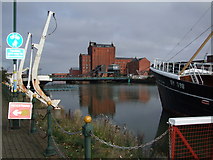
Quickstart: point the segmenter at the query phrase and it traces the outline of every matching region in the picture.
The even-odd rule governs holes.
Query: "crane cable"
[[[192,24],[192,26],[188,32],[182,37],[184,38],[181,38],[181,39],[175,46],[166,56],[170,55],[180,44],[186,37],[194,28],[200,21],[208,12],[212,7],[213,6],[213,2],[211,5],[201,16],[194,24],[193,26]],[[176,52],[175,56],[173,56],[168,60],[166,62],[170,61],[170,60],[180,53],[181,51],[185,49],[185,46],[184,49],[183,49],[177,53]]]
[[[56,31],[57,27],[57,21],[54,13],[53,16],[53,17],[55,21],[55,26],[54,30],[50,33],[49,32],[48,36],[52,34]]]
[[[203,32],[192,41],[179,51],[173,56],[169,59],[165,62],[167,62],[174,58],[176,56],[185,49],[189,46],[200,37],[205,33],[211,28],[212,28],[213,25],[212,25],[209,27]]]

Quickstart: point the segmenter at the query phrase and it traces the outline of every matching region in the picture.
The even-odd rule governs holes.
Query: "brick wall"
[[[79,69],[75,69],[71,68],[69,71],[69,74],[73,76],[77,76],[81,74],[81,71]]]
[[[132,61],[132,58],[115,58],[115,64],[118,64],[120,67],[120,74],[124,75],[127,74],[127,64]]]
[[[91,56],[86,54],[80,54],[79,57],[79,63],[80,73],[83,74],[88,74],[91,70]]]
[[[134,59],[130,62],[127,64],[127,69],[129,74],[138,75],[148,75],[148,73],[150,69],[150,61],[145,58],[142,58],[138,59],[136,58]]]
[[[115,57],[115,46],[114,48],[113,44],[109,45],[99,44],[94,43],[96,42],[90,42],[90,44],[88,48],[88,53],[91,57],[91,68],[92,70],[96,68],[99,65],[105,65],[107,66],[114,63]]]

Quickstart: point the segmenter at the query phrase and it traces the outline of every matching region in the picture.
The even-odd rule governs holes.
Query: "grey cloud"
[[[186,3],[182,2],[170,3],[163,2],[159,3],[146,3],[142,2],[138,3],[83,3],[74,3],[70,2],[58,3],[45,2],[33,3],[26,2],[24,3],[18,3],[18,4],[17,31],[21,33],[26,40],[27,32],[33,33],[33,39],[34,43],[38,43],[46,20],[48,10],[56,11],[57,25],[58,23],[57,29],[52,35],[47,38],[44,48],[44,50],[41,61],[42,72],[46,73],[61,72],[67,72],[70,67],[78,67],[78,57],[80,53],[87,53],[87,49],[89,41],[95,41],[99,43],[109,43],[113,42],[116,47],[116,55],[120,57],[146,57],[152,61],[157,57],[162,58],[166,56],[169,52],[179,41],[210,5],[210,3],[202,2],[204,3]],[[5,39],[6,35],[11,32],[12,26],[12,20],[8,22],[7,20],[12,18],[12,5],[8,3],[3,3],[3,39]],[[210,25],[210,11],[188,37],[176,50],[176,52]],[[54,29],[55,25],[52,19],[48,33]],[[4,60],[4,65],[10,65],[13,63],[8,60]],[[196,42],[194,47],[198,47],[201,40]],[[190,56],[185,54],[181,58],[183,59]],[[3,48],[7,46],[4,43]]]

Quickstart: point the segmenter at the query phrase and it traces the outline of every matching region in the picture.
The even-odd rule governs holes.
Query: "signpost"
[[[31,119],[32,111],[32,103],[26,102],[10,102],[9,105],[8,115],[8,119]]]
[[[18,48],[23,44],[23,40],[22,36],[18,33],[17,32],[14,32],[10,33],[7,37],[7,43],[10,47],[14,48]]]
[[[25,50],[26,49],[20,48],[6,48],[6,59],[23,59],[25,55],[24,56]]]
[[[25,50],[23,48],[19,48],[23,43],[23,39],[21,35],[20,34],[16,32],[13,32],[8,35],[6,40],[8,45],[13,48],[6,48],[6,59],[13,59],[14,63],[14,78],[18,76],[15,75],[17,74],[16,67],[17,63],[17,59],[23,59],[25,55],[24,56]],[[16,92],[17,92],[17,79],[14,79],[13,85],[14,87],[13,91]]]
[[[13,101],[16,102],[17,100],[17,71],[17,59],[13,59],[13,78],[14,76],[13,83]],[[7,40],[7,44],[12,46],[21,47],[19,46],[23,43],[23,39],[21,43],[21,41],[22,37],[17,34],[13,34],[12,36],[12,33],[8,35]],[[13,33],[16,33],[16,17],[17,19],[16,13],[17,5],[16,0],[14,0],[13,5]],[[12,120],[11,128],[14,129],[19,129],[20,127],[20,120]]]
[[[24,57],[24,51],[26,51],[22,48],[18,48],[23,44],[23,39],[21,35],[20,34],[16,32],[14,32],[10,33],[7,37],[7,44],[11,47],[13,48],[6,48],[6,59],[23,59]]]

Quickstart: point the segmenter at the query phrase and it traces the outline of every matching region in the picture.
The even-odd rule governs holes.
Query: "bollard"
[[[23,103],[24,102],[25,102],[26,97],[26,93],[24,92],[22,92]]]
[[[93,119],[89,116],[85,116],[84,119],[85,123],[86,123],[82,128],[82,132],[84,136],[84,140],[85,154],[85,159],[91,159],[91,135],[93,128],[92,124],[90,123],[92,120]]]
[[[128,79],[128,84],[132,83],[131,82],[130,76]]]
[[[11,125],[11,129],[20,129],[21,128],[20,125],[21,127],[20,120],[21,119],[12,119],[10,125]],[[15,92],[12,92],[12,101],[14,102],[18,102],[17,91],[13,91]]]
[[[47,121],[48,129],[47,127],[48,142],[47,147],[44,154],[46,157],[52,156],[56,154],[56,150],[55,149],[52,145],[53,145],[52,134],[52,128],[51,124],[52,126],[51,115],[51,108],[52,110],[51,102],[46,103],[48,104],[47,111]]]
[[[35,119],[36,118],[35,111],[35,105],[36,99],[36,95],[35,94],[33,95],[32,104],[33,105],[32,112],[31,125],[31,133],[36,133],[37,132],[36,128],[36,124]]]

